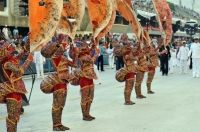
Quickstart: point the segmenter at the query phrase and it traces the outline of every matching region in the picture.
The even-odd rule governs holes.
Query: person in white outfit
[[[40,51],[35,51],[34,54],[34,61],[36,65],[37,78],[41,78],[40,77],[44,78],[44,72],[43,65],[45,62],[45,58],[42,56]]]
[[[169,62],[170,72],[170,73],[174,73],[174,70],[177,65],[176,51],[176,49],[172,47],[171,49],[170,47],[171,57]]]
[[[113,48],[112,44],[110,44],[108,49],[107,50],[109,57],[109,66],[112,70],[114,67],[114,61]]]
[[[2,32],[7,40],[11,39],[9,37],[9,31],[7,25],[5,25],[5,26],[2,30]]]
[[[186,45],[186,41],[183,41],[178,53],[177,57],[180,61],[180,73],[187,73],[188,66],[187,65],[189,50],[189,49]]]
[[[191,46],[188,56],[191,56],[192,54],[192,58],[193,72],[193,77],[195,78],[196,77],[200,77],[200,43],[198,42],[198,38],[195,38],[194,41],[195,42],[191,44]]]

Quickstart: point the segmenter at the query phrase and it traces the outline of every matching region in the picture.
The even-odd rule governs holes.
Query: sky
[[[181,0],[182,2],[182,5],[191,9],[192,9],[192,5],[193,1],[192,3],[193,0]],[[194,6],[194,10],[198,12],[199,14],[200,12],[200,0],[194,0],[195,2]],[[179,2],[180,0],[168,0],[167,1],[177,4],[179,4]]]

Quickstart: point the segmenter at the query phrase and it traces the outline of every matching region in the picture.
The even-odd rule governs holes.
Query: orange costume
[[[0,103],[6,103],[7,107],[7,111],[8,115],[6,120],[7,128],[7,132],[16,132],[17,130],[17,124],[19,120],[21,112],[22,104],[22,96],[24,93],[25,95],[27,91],[26,90],[25,85],[22,79],[22,75],[23,75],[25,70],[26,70],[33,59],[32,55],[30,54],[27,59],[22,66],[19,62],[20,60],[18,53],[10,44],[4,43],[0,50],[1,50],[2,56],[0,56],[0,58],[4,57],[4,60],[1,60],[1,70],[3,75],[1,76],[0,91]]]
[[[146,58],[145,54],[143,50],[140,50],[140,52],[138,58],[138,62],[137,60],[138,64],[138,67],[136,77],[135,90],[136,94],[136,98],[140,99],[145,98],[146,98],[143,94],[142,96],[141,88],[142,80],[143,82],[145,72],[148,71],[148,67]]]
[[[62,43],[61,44],[62,38],[60,38],[59,44],[51,43],[48,44],[44,47],[43,48],[41,52],[44,57],[50,57],[51,55],[51,60],[54,67],[55,71],[54,73],[50,74],[46,77],[44,79],[41,83],[40,87],[43,92],[47,94],[53,93],[53,103],[52,110],[53,130],[56,131],[62,131],[69,130],[69,128],[63,125],[62,124],[61,117],[62,119],[62,112],[65,105],[67,93],[67,85],[71,78],[72,77],[70,73],[69,72],[69,66],[74,67],[76,67],[75,61],[76,63],[76,57],[73,61],[73,62],[69,60],[65,57],[63,53],[64,53],[66,44],[64,43]]]
[[[97,79],[96,73],[94,72],[94,68],[93,66],[95,61],[97,57],[97,50],[94,56],[93,54],[92,56],[91,51],[86,43],[82,43],[80,48],[79,49],[79,53],[78,57],[80,62],[80,72],[79,81],[81,89],[81,109],[82,107],[83,120],[90,121],[96,118],[90,115],[90,109],[94,96],[94,86],[93,79]]]
[[[125,66],[125,67],[119,70],[116,74],[116,80],[121,81],[119,82],[125,81],[124,97],[125,99],[125,105],[132,105],[136,103],[132,102],[130,98],[131,98],[131,94],[133,89],[135,78],[136,73],[137,69],[137,66],[135,62],[137,60],[136,55],[137,57],[137,52],[134,52],[130,42],[123,42],[124,46],[123,46],[121,51],[122,53]]]
[[[146,48],[145,51],[147,59],[148,69],[148,75],[146,84],[147,88],[147,93],[150,94],[154,94],[154,93],[151,89],[151,84],[154,78],[155,72],[156,67],[159,66],[158,59],[157,50],[159,49],[159,45],[157,48],[152,47],[154,46],[150,46]]]

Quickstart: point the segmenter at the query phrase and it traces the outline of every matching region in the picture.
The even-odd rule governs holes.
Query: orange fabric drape
[[[45,18],[46,18],[48,14],[48,9],[44,7],[46,6],[39,6],[39,1],[42,1],[40,0],[29,0],[29,30],[31,33],[29,37],[30,37],[30,43],[31,43],[37,39],[37,35],[40,31],[41,33],[41,26],[40,28],[41,23],[44,19]]]
[[[157,15],[157,19],[158,19],[161,30],[164,31],[165,35],[166,38],[164,38],[165,40],[165,44],[168,45],[171,41],[173,29],[172,31],[172,13],[170,8],[166,0],[152,0],[152,1],[154,5],[155,10]]]
[[[88,3],[88,12],[90,20],[91,23],[94,28],[95,28],[103,21],[106,16],[107,0],[88,0],[87,5]]]
[[[63,7],[63,0],[44,0],[45,4],[41,6],[39,4],[40,0],[29,0],[29,24],[30,32],[29,36],[30,40],[30,52],[36,51],[40,51],[42,47],[48,43],[51,39],[53,35],[54,35],[57,28],[58,24],[60,20],[61,14]]]

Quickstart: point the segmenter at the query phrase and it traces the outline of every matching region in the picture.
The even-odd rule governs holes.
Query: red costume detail
[[[62,89],[66,90],[67,88],[65,83],[58,83],[60,84],[56,84],[54,87],[52,92],[55,91]]]
[[[65,105],[67,94],[67,87],[68,81],[69,83],[72,78],[72,76],[69,72],[69,66],[73,67],[77,67],[76,66],[77,55],[75,53],[75,57],[73,58],[73,62],[67,59],[64,55],[65,49],[67,45],[67,43],[63,42],[63,36],[61,35],[60,34],[58,38],[59,44],[51,43],[42,48],[41,54],[45,57],[50,57],[54,68],[55,69],[55,73],[50,74],[46,77],[44,79],[41,83],[40,87],[43,92],[48,94],[51,93],[53,94],[52,116],[53,124],[53,130],[56,131],[62,131],[69,130],[69,128],[63,125],[62,124],[61,117],[62,119],[62,112]]]
[[[130,72],[126,74],[125,79],[127,80],[136,78],[135,77],[136,73],[132,72]]]
[[[80,83],[81,89],[87,88],[88,86],[95,85],[93,83],[93,79],[89,79],[85,77],[81,77],[80,79]]]
[[[9,98],[14,99],[19,102],[20,101],[22,101],[22,95],[19,93],[14,92],[9,94],[5,97],[8,99]]]
[[[149,66],[148,69],[148,71],[155,71],[155,67],[153,67]]]

